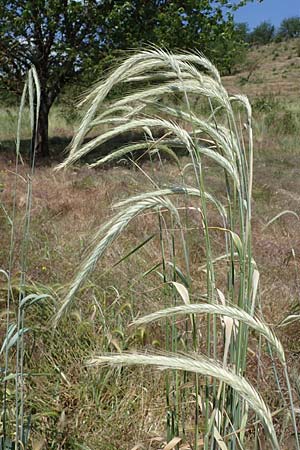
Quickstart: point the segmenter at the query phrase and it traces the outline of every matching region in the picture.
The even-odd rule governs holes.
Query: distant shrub
[[[285,19],[282,21],[277,34],[281,39],[287,39],[296,38],[300,37],[300,17],[294,16],[296,17],[292,17]]]
[[[296,46],[296,54],[299,58],[300,56],[300,39],[298,39]]]
[[[271,23],[264,21],[259,25],[250,33],[249,38],[249,42],[253,44],[263,45],[267,44],[271,42],[275,36],[275,27]]]
[[[281,105],[280,102],[277,97],[273,94],[268,94],[259,97],[254,100],[253,105],[253,109],[260,112],[264,112],[277,111]]]
[[[281,112],[275,111],[277,110],[273,110],[266,116],[266,122],[267,126],[274,134],[279,135],[289,135],[297,132],[299,125],[300,119],[300,115],[289,110],[284,110]]]

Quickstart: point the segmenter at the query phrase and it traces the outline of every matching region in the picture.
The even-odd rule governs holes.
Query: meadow
[[[300,59],[295,41],[254,50],[249,56],[247,64],[234,76],[223,79],[230,93],[248,93],[253,109],[253,181],[251,166],[251,138],[245,110],[233,107],[238,130],[233,130],[240,154],[248,157],[234,165],[223,147],[228,114],[214,113],[215,129],[205,131],[204,140],[218,142],[218,152],[208,145],[199,154],[197,130],[201,119],[214,111],[218,98],[203,103],[184,91],[162,104],[146,103],[155,119],[160,111],[169,128],[161,134],[164,123],[159,124],[160,137],[154,136],[146,114],[141,125],[147,140],[149,157],[123,156],[100,167],[87,168],[88,159],[79,159],[80,145],[74,145],[66,170],[54,170],[68,155],[57,153],[70,141],[81,119],[62,105],[56,105],[50,118],[52,160],[38,162],[32,175],[26,162],[26,149],[30,141],[29,113],[25,108],[21,147],[25,164],[19,164],[17,178],[13,145],[16,138],[17,108],[1,108],[0,132],[1,234],[0,267],[7,273],[11,267],[10,295],[11,309],[7,313],[7,282],[4,272],[1,281],[1,336],[7,335],[7,324],[17,321],[19,299],[32,294],[38,300],[25,310],[24,326],[30,330],[22,335],[24,371],[20,388],[22,399],[16,403],[15,392],[16,377],[5,380],[6,430],[14,437],[16,411],[22,403],[25,430],[30,419],[29,449],[109,449],[272,448],[297,449],[291,410],[298,418],[300,393],[299,374],[299,261],[300,244],[298,232],[299,194],[300,107],[298,102]],[[248,406],[249,395],[236,390],[237,383],[244,381],[255,387],[271,410],[273,431],[254,401]],[[185,315],[178,315],[174,308],[169,319],[145,321],[132,326],[137,319],[166,308],[185,306]],[[196,360],[200,353],[219,360],[223,366],[211,366],[201,374],[188,373],[188,364],[205,365],[206,360]],[[93,269],[85,272],[83,266],[103,236],[107,238],[105,255],[94,254]],[[187,131],[193,150],[174,154],[179,145],[172,134]],[[276,348],[273,330],[283,347],[291,385],[289,390]],[[138,354],[143,362],[172,368],[169,372],[142,365],[120,366],[130,362],[128,358]],[[91,136],[96,139],[109,129],[105,116],[94,123]],[[201,315],[189,308],[192,304],[218,306],[219,314],[206,306]],[[122,220],[129,224],[109,237],[109,233]],[[241,377],[231,385],[222,370]],[[120,358],[117,367],[108,366],[112,354]],[[11,344],[11,374],[17,349]],[[236,305],[244,312],[244,319],[231,309]],[[143,134],[139,133],[129,135],[134,144]],[[28,224],[28,184],[30,188],[30,220]],[[206,188],[216,201],[209,205]],[[246,321],[247,313],[255,318],[255,324]],[[170,359],[176,353],[179,360],[172,366]],[[124,219],[124,214],[132,214],[132,221]],[[184,371],[177,371],[182,358]],[[224,377],[218,379],[211,367]],[[226,214],[225,225],[219,212]],[[100,229],[111,218],[108,228]],[[99,114],[108,113],[105,105]],[[140,207],[141,215],[131,208]]]

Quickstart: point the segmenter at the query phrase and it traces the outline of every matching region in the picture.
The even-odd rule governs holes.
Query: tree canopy
[[[250,33],[249,38],[250,43],[263,45],[267,44],[272,41],[275,36],[275,26],[270,23],[264,20],[261,24],[254,28],[252,32]]]
[[[285,39],[288,39],[300,37],[300,17],[291,17],[283,20],[280,25],[278,32],[278,36]]]

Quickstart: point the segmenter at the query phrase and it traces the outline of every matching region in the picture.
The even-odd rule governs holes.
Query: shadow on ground
[[[82,163],[91,163],[103,157],[119,148],[128,144],[144,141],[146,136],[142,133],[133,132],[123,134],[111,139],[98,147],[81,160]],[[72,137],[64,137],[56,136],[49,138],[49,142],[50,156],[46,158],[42,158],[37,155],[36,161],[36,165],[41,166],[46,166],[61,162],[65,159],[68,153],[68,147],[71,141]],[[16,145],[13,140],[4,140],[0,142],[0,152],[3,160],[10,161],[14,159]],[[30,158],[31,139],[26,139],[20,141],[20,152],[25,162],[29,162]],[[126,163],[130,159],[139,159],[139,161],[149,159],[149,155],[145,155],[145,150],[141,150],[129,155],[128,157],[122,157],[122,162]],[[182,156],[187,153],[178,147],[175,151],[178,156]],[[160,138],[162,134],[158,131],[154,139]],[[83,143],[89,142],[92,138],[86,138]],[[117,163],[120,164],[120,160],[115,160],[112,165]],[[167,155],[160,155],[165,158]]]
[[[49,138],[50,157],[44,158],[37,157],[37,165],[48,165],[54,162],[60,162],[66,157],[67,153],[67,148],[72,138],[54,136],[54,137]],[[16,147],[16,142],[12,140],[2,140],[0,143],[0,150],[2,159],[9,161],[14,159],[15,155]],[[23,139],[20,143],[20,152],[24,161],[29,162],[30,157],[31,139]]]

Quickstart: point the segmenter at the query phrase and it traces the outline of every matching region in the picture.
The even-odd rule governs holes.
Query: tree
[[[38,152],[44,156],[49,156],[48,137],[48,118],[50,109],[65,83],[77,76],[86,64],[96,56],[104,52],[103,46],[99,46],[99,41],[104,38],[103,31],[98,24],[105,21],[106,6],[93,1],[80,2],[75,0],[0,0],[0,58],[1,64],[0,75],[2,83],[10,90],[19,93],[22,87],[23,79],[25,73],[31,65],[35,65],[39,77],[41,88],[41,106],[39,115],[36,147]]]
[[[235,31],[240,40],[244,42],[249,42],[249,36],[250,34],[249,27],[248,23],[244,22],[238,22],[240,23],[235,23]]]
[[[137,47],[146,42],[154,43],[172,50],[190,50],[195,48],[200,50],[217,65],[220,70],[227,69],[235,57],[237,49],[243,41],[240,32],[236,27],[231,12],[246,4],[249,0],[235,2],[235,6],[228,0],[213,0],[159,1],[150,0],[143,2],[136,0],[131,1],[115,0],[112,12],[107,22],[112,40],[111,45],[122,49]]]
[[[261,24],[254,28],[254,29],[250,34],[249,39],[250,43],[254,44],[263,45],[270,43],[273,39],[275,35],[275,26],[270,23],[265,21],[261,23]]]
[[[300,37],[300,17],[289,17],[291,18],[287,18],[282,21],[278,31],[278,37],[285,39],[288,39]]]
[[[38,127],[36,147],[39,154],[45,156],[49,155],[48,136],[48,122],[49,110],[65,85],[78,77],[84,68],[93,66],[95,62],[103,59],[110,51],[137,47],[145,43],[153,43],[173,49],[187,49],[198,48],[216,61],[222,63],[226,46],[234,28],[233,17],[229,13],[232,8],[229,0],[188,0],[184,2],[177,0],[134,0],[130,1],[118,0],[0,0],[0,80],[11,91],[19,92],[21,87],[24,74],[31,65],[35,65],[41,84],[41,107],[38,119]],[[234,8],[241,6],[251,0],[241,0]]]

